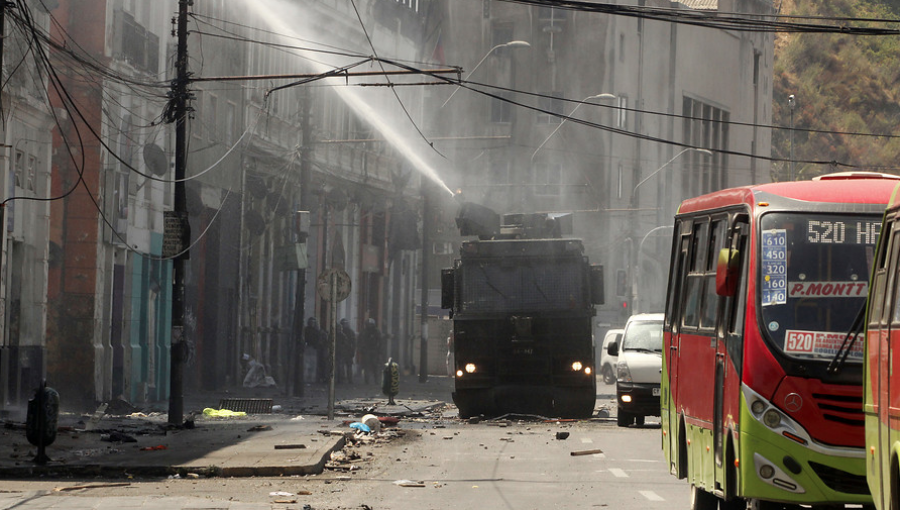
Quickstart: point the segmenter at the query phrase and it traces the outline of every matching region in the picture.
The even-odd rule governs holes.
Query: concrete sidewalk
[[[224,394],[209,394],[185,396],[185,417],[194,413],[194,428],[173,427],[168,424],[165,412],[146,409],[132,413],[127,404],[115,414],[96,413],[91,415],[61,413],[57,438],[45,451],[51,460],[44,466],[33,462],[37,449],[26,440],[23,418],[7,420],[0,434],[0,478],[19,478],[77,476],[99,476],[111,478],[138,476],[270,476],[318,474],[322,472],[332,453],[345,445],[346,436],[355,433],[348,423],[359,421],[364,414],[399,417],[401,428],[405,416],[439,416],[449,400],[446,381],[434,381],[429,384],[415,386],[410,399],[395,398],[396,405],[388,405],[388,398],[379,395],[375,387],[344,387],[339,395],[344,400],[336,400],[333,420],[327,420],[327,393],[324,387],[308,387],[304,397],[287,397],[277,394],[277,390],[230,391]],[[258,400],[270,397],[278,412],[223,418],[213,418],[201,415],[203,407],[217,408],[221,398]]]

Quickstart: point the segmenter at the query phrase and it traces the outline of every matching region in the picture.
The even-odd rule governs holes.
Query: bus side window
[[[689,270],[685,292],[685,303],[683,321],[685,327],[695,328],[699,326],[704,273],[706,268],[706,258],[708,254],[708,235],[709,225],[708,221],[699,221],[694,224],[691,236],[691,247],[689,255]]]
[[[716,327],[716,315],[719,297],[716,293],[715,283],[716,269],[716,265],[720,249],[724,248],[726,237],[725,233],[726,227],[726,222],[721,219],[716,219],[711,222],[711,226],[709,230],[709,240],[705,248],[707,251],[703,288],[704,286],[703,296],[704,295],[700,325],[703,328],[711,329]]]
[[[884,318],[886,289],[885,285],[887,278],[887,264],[889,260],[888,254],[892,244],[896,245],[896,239],[892,239],[893,233],[882,232],[875,263],[875,269],[872,283],[873,287],[871,290],[872,301],[869,311],[868,324],[874,326],[880,324]]]
[[[683,245],[686,239],[682,235],[682,222],[676,219],[670,261],[670,272],[667,292],[666,313],[666,329],[670,331],[676,331],[678,323],[680,325],[680,308],[678,305],[681,301],[682,282],[685,275],[683,263],[686,250]]]

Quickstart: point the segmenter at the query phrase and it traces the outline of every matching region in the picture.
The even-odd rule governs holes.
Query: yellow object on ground
[[[240,416],[246,416],[246,412],[238,412],[225,409],[218,409],[206,408],[202,411],[204,415],[209,417],[224,418]]]

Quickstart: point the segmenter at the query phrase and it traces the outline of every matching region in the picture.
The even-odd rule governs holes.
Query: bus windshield
[[[465,312],[510,312],[536,310],[547,311],[576,309],[588,306],[584,283],[584,265],[581,258],[551,259],[476,261],[461,265],[461,310]]]
[[[763,329],[774,347],[790,357],[829,362],[837,352],[852,327],[857,314],[864,307],[868,292],[868,279],[881,223],[881,216],[795,213],[770,213],[761,217],[758,300]],[[863,342],[857,338],[846,360],[859,363],[863,356]]]

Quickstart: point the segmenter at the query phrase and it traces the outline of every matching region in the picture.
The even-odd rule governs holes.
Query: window
[[[708,252],[708,240],[709,223],[705,220],[697,219],[693,225],[690,241],[690,248],[686,289],[684,299],[683,326],[695,328],[700,324],[702,289],[703,281],[702,277],[706,267],[706,259]]]
[[[20,151],[16,151],[15,158],[15,187],[24,187],[24,153]]]
[[[36,157],[29,155],[27,159],[27,165],[25,171],[26,175],[26,179],[25,188],[34,191],[35,189],[35,183],[36,161]]]
[[[219,139],[219,135],[218,131],[219,129],[217,117],[218,99],[216,95],[210,94],[208,96],[208,106],[206,114],[206,123],[208,127],[208,135],[210,141],[216,141]]]
[[[725,221],[719,219],[712,221],[709,233],[709,241],[705,249],[709,250],[706,256],[705,272],[704,277],[704,293],[700,323],[700,327],[711,329],[715,327],[718,301],[718,296],[716,292],[716,268],[718,257],[718,253],[725,245]]]
[[[553,196],[559,195],[561,191],[561,167],[559,164],[545,163],[537,163],[534,168],[534,191],[536,195]]]
[[[683,160],[684,168],[682,183],[682,191],[685,196],[696,196],[726,188],[727,180],[724,171],[728,163],[728,156],[721,151],[727,151],[729,133],[728,124],[730,117],[728,112],[691,98],[685,97],[683,101],[683,133],[684,141],[687,146],[699,147],[717,150],[712,156],[694,151],[686,153]]]
[[[226,103],[226,117],[224,126],[225,132],[225,143],[232,145],[235,141],[236,113],[236,104],[230,101]]]
[[[628,128],[627,120],[628,108],[628,95],[619,94],[617,97],[616,126],[617,128],[624,129]]]
[[[564,117],[563,110],[563,100],[562,102],[563,93],[559,91],[543,92],[540,97],[539,102],[539,108],[553,114],[540,112],[538,113],[537,122],[541,124],[559,124]]]

